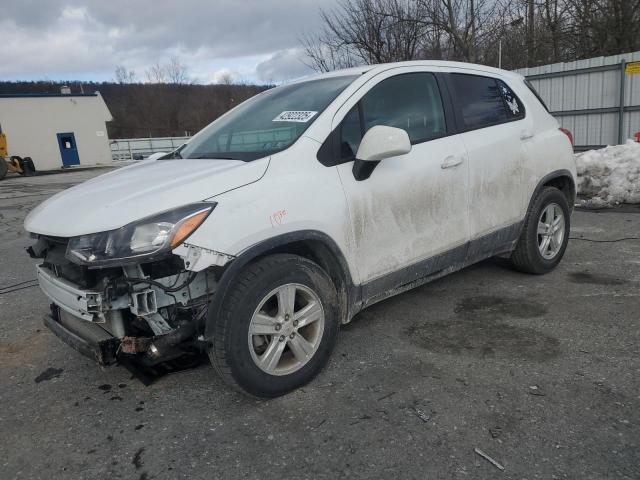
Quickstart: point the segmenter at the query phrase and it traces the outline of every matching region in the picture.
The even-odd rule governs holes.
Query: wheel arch
[[[358,290],[354,285],[345,256],[335,242],[325,233],[313,230],[304,230],[284,234],[264,240],[248,248],[224,268],[219,277],[219,281],[210,306],[208,315],[211,319],[220,314],[222,303],[233,280],[244,267],[268,255],[279,253],[287,253],[301,256],[316,263],[328,274],[335,286],[338,295],[341,321],[346,324],[356,312],[355,308],[358,300]]]
[[[577,192],[574,178],[569,170],[557,170],[546,175],[539,181],[530,198],[529,201],[526,213],[528,215],[534,203],[535,199],[543,188],[550,186],[557,188],[562,192],[567,200],[571,212],[573,210]]]

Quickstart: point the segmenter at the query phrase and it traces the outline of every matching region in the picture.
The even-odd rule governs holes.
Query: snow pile
[[[640,203],[640,143],[629,140],[624,145],[610,146],[603,149],[590,151],[576,155],[576,160],[578,179],[578,193],[591,198],[583,202],[584,206],[591,207],[601,207],[610,206],[620,203]]]

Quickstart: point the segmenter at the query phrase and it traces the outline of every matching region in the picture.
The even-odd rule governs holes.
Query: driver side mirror
[[[370,128],[365,134],[359,146],[353,166],[353,173],[356,180],[359,181],[369,178],[373,170],[381,160],[392,157],[406,154],[410,152],[412,147],[407,133],[405,130],[393,127],[378,125]]]

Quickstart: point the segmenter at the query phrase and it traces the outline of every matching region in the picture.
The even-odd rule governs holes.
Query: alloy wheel
[[[249,325],[248,342],[251,355],[256,365],[263,371],[272,375],[286,375],[298,371],[312,358],[320,345],[324,329],[325,317],[323,308],[318,295],[309,288],[300,284],[290,283],[278,287],[267,294],[259,304],[253,315]]]
[[[539,218],[538,223],[537,235],[538,241],[538,249],[543,258],[547,260],[551,260],[556,257],[562,248],[565,232],[565,222],[563,210],[557,203],[550,203],[542,212]]]

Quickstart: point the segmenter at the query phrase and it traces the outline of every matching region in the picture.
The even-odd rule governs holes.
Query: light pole
[[[499,46],[498,57],[499,55],[498,64],[499,62],[498,68],[502,69],[502,37],[504,33],[504,31],[503,30],[500,34],[499,39]],[[508,25],[511,27],[517,26],[522,24],[525,18],[521,17],[520,17],[515,20],[511,21]]]

